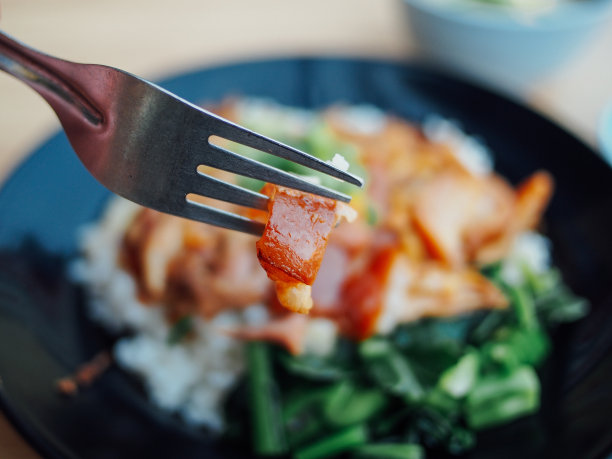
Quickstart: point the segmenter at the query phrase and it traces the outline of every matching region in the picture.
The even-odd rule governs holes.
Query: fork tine
[[[214,135],[251,147],[294,162],[360,187],[363,187],[363,180],[359,177],[339,169],[331,165],[320,159],[289,146],[261,135],[235,124],[211,114],[215,118],[214,127]]]
[[[244,217],[228,212],[197,202],[185,199],[185,204],[181,212],[177,212],[177,215],[186,218],[195,220],[216,226],[251,234],[257,236],[261,236],[265,227],[262,223],[254,221]]]
[[[244,176],[249,177],[314,194],[349,203],[352,197],[319,185],[315,185],[308,181],[290,174],[286,172],[239,155],[210,143],[208,151],[201,159],[202,164],[224,170]]]
[[[197,170],[197,175],[191,175],[192,179],[186,183],[183,181],[182,185],[186,187],[186,191],[216,199],[244,206],[258,209],[267,210],[268,201],[268,197],[262,194],[254,192],[226,182],[210,176]]]

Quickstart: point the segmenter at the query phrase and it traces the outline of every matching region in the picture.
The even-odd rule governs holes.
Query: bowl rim
[[[530,17],[507,13],[493,6],[488,6],[476,9],[462,5],[460,0],[457,5],[448,5],[441,1],[423,0],[402,0],[408,9],[414,9],[447,22],[475,28],[502,30],[511,32],[540,31],[558,31],[578,29],[596,25],[604,22],[612,16],[612,0],[571,0],[564,2],[548,11],[536,14]]]

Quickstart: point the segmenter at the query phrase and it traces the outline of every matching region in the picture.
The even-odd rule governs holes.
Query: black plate
[[[585,320],[557,332],[554,355],[543,371],[544,391],[542,413],[481,435],[478,448],[468,457],[597,457],[608,453],[612,444],[612,396],[611,385],[612,373],[612,170],[585,145],[549,121],[518,104],[473,86],[415,66],[373,61],[334,59],[292,59],[240,64],[199,71],[168,80],[161,85],[187,99],[200,103],[217,101],[228,95],[269,97],[285,104],[316,108],[337,102],[373,104],[416,122],[432,112],[459,121],[467,132],[483,139],[495,154],[497,169],[515,182],[541,167],[550,170],[556,178],[557,192],[546,217],[548,232],[554,243],[554,255],[572,289],[591,300],[594,310]],[[104,333],[85,318],[82,292],[65,279],[65,261],[75,254],[77,229],[98,216],[109,195],[82,167],[63,134],[58,134],[38,148],[5,184],[0,194],[0,405],[20,430],[45,456],[66,458],[201,457],[243,457],[240,453],[215,444],[205,433],[182,426],[180,422],[149,405],[133,381],[118,370],[111,370],[93,386],[71,400],[58,396],[52,382],[107,345]]]

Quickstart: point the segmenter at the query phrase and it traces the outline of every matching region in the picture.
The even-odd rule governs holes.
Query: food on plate
[[[542,390],[537,370],[550,351],[549,329],[559,322],[574,321],[586,313],[586,303],[571,293],[550,261],[550,241],[536,231],[555,188],[552,176],[539,170],[515,185],[493,171],[492,158],[484,146],[448,121],[432,115],[418,126],[369,106],[338,106],[319,112],[283,107],[262,100],[231,100],[215,108],[222,116],[335,163],[344,163],[353,172],[366,178],[366,187],[359,191],[290,162],[231,143],[227,148],[352,194],[351,208],[333,201],[244,178],[235,178],[240,185],[264,192],[271,198],[267,214],[227,207],[268,223],[261,239],[143,209],[118,198],[111,201],[103,218],[82,232],[83,257],[75,261],[73,274],[87,286],[91,316],[119,335],[112,354],[121,367],[140,376],[153,403],[197,426],[204,426],[231,440],[252,437],[251,449],[261,455],[289,453],[306,459],[350,452],[361,457],[421,457],[428,450],[460,453],[474,446],[476,432],[537,412]],[[235,401],[247,400],[246,408]]]

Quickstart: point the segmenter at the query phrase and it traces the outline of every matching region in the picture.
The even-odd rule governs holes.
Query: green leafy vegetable
[[[324,415],[328,423],[339,427],[344,426],[361,423],[366,421],[378,413],[387,405],[388,399],[384,393],[376,389],[367,389],[359,388],[349,382],[344,382],[335,386],[327,403],[324,409]]]
[[[534,413],[539,407],[540,386],[538,377],[531,366],[521,366],[509,374],[488,375],[480,380],[466,399],[466,416],[468,424],[471,428],[480,429],[503,423],[528,414]]]
[[[277,455],[285,453],[287,449],[287,442],[286,442],[278,389],[272,371],[268,345],[258,342],[250,342],[247,347],[247,357],[249,374],[249,391],[254,449],[257,454],[264,455]]]
[[[333,356],[339,358],[325,358],[313,355],[307,355],[293,356],[287,353],[279,356],[279,360],[288,371],[296,375],[300,375],[312,380],[329,381],[337,381],[347,376],[351,369],[345,368],[345,364],[340,356]]]
[[[297,459],[315,459],[331,457],[338,454],[349,451],[357,447],[365,444],[368,440],[367,432],[365,426],[360,424],[336,432],[297,451],[294,456]]]
[[[379,444],[369,444],[361,446],[355,449],[354,452],[355,457],[366,459],[422,459],[426,456],[423,448],[420,444],[396,443],[381,443]]]
[[[193,329],[193,318],[190,316],[184,316],[175,323],[170,330],[167,337],[166,341],[168,345],[173,345],[177,344],[187,337],[191,333]]]
[[[366,220],[369,225],[374,227],[377,223],[379,218],[376,210],[373,205],[368,205],[367,210]]]
[[[532,329],[538,326],[536,313],[533,296],[530,295],[525,287],[519,287],[507,285],[506,286],[505,290],[509,297],[512,306],[516,314],[516,316],[519,326],[526,329]]]
[[[284,398],[283,420],[290,447],[297,457],[328,457],[349,451],[356,457],[424,457],[424,446],[460,454],[472,448],[475,442],[474,431],[504,423],[539,410],[540,384],[535,368],[542,363],[550,351],[551,345],[546,327],[558,322],[578,319],[587,311],[586,302],[572,294],[562,283],[560,275],[554,270],[538,273],[526,270],[523,285],[508,285],[501,277],[501,267],[496,266],[483,269],[510,298],[511,307],[505,310],[493,310],[450,319],[428,319],[398,327],[390,336],[376,336],[357,344],[343,339],[330,356],[292,356],[281,350],[275,350],[278,361],[286,372],[282,384],[292,388]]]
[[[468,450],[474,446],[475,441],[475,437],[473,433],[462,426],[455,417],[450,417],[446,413],[442,413],[430,406],[425,406],[419,412],[414,423],[414,430],[422,443],[427,446],[439,449],[444,449],[453,454],[460,454]]]
[[[374,339],[363,342],[360,347],[360,353],[364,359],[366,371],[378,386],[394,395],[406,398],[405,400],[416,401],[422,398],[424,394],[424,390],[416,376],[407,357],[403,355],[394,348],[391,343],[377,339]]]
[[[546,333],[540,329],[520,330],[522,329],[504,329],[504,333],[500,333],[501,338],[492,340],[484,345],[482,353],[492,361],[496,362],[507,368],[511,368],[525,364],[535,366],[539,365],[548,354],[550,347],[550,342]]]
[[[322,433],[327,427],[323,420],[323,410],[334,389],[332,385],[321,388],[302,388],[291,393],[285,400],[283,404],[283,419],[289,443],[293,447],[298,446]]]
[[[473,387],[478,379],[479,361],[479,355],[474,351],[469,351],[454,365],[446,370],[442,375],[439,381],[439,386],[448,394],[455,398],[460,398],[466,395]]]

